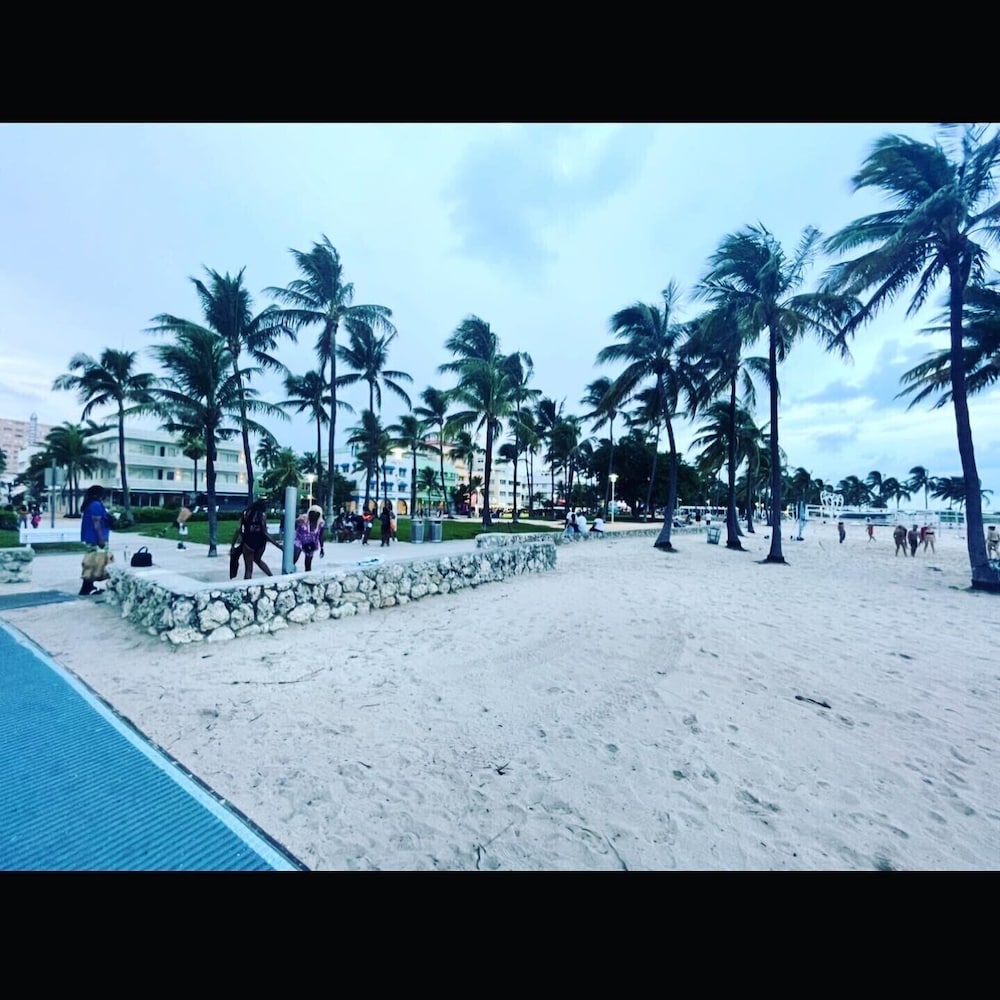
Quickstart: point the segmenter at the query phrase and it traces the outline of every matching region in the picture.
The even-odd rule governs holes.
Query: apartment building
[[[370,497],[379,503],[387,497],[396,512],[403,516],[410,516],[411,491],[413,480],[413,457],[411,452],[401,449],[394,449],[387,458],[385,467],[386,487],[384,491],[380,469],[378,483],[373,477],[368,484]],[[352,501],[356,509],[361,509],[365,497],[364,480],[365,470],[357,468],[357,446],[352,446],[345,454],[344,459],[337,461],[337,468],[345,478],[353,481]],[[459,483],[468,479],[463,466],[445,459],[444,471],[447,505],[451,504],[452,492]],[[433,491],[420,489],[418,484],[417,497],[417,512],[443,510],[440,488]],[[437,457],[429,454],[419,454],[417,458],[417,483],[419,484],[422,470],[428,467],[434,474],[436,483],[440,482],[441,464]]]
[[[6,475],[13,475],[24,471],[28,466],[31,454],[40,446],[47,434],[54,428],[50,425],[38,423],[37,414],[31,413],[29,420],[0,419],[0,448],[6,456]]]
[[[164,430],[125,426],[125,463],[132,506],[167,506],[196,503],[197,494],[203,494],[206,490],[204,457],[197,462],[197,485],[195,481],[195,462],[185,456],[175,437]],[[216,461],[216,492],[219,503],[224,507],[245,506],[247,493],[247,472],[242,448],[229,442],[219,445]],[[108,489],[112,503],[121,503],[118,437],[117,428],[94,435],[89,440],[99,457],[110,463],[107,471],[91,479]]]

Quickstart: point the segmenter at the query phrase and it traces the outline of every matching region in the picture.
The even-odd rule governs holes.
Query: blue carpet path
[[[143,736],[78,679],[24,635],[0,621],[0,871],[302,871],[305,866]]]

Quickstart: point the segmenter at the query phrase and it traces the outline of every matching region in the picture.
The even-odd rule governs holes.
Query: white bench
[[[19,528],[20,544],[70,542],[80,542],[80,529],[78,525],[67,527],[43,527],[35,528],[23,526]]]

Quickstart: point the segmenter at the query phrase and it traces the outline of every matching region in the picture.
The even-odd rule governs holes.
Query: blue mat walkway
[[[80,681],[22,634],[0,622],[0,870],[35,871],[303,871],[306,867],[152,744]]]

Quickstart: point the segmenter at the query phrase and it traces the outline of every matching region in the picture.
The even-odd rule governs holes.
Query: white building
[[[176,437],[163,430],[125,426],[125,456],[127,479],[132,506],[172,506],[198,504],[198,496],[206,492],[205,461],[202,457],[197,463],[197,487],[195,483],[195,462],[184,455]],[[218,446],[215,464],[217,500],[224,507],[242,507],[246,505],[247,491],[247,473],[242,447],[231,442],[224,442]],[[115,428],[95,435],[88,439],[100,458],[110,463],[107,472],[92,477],[91,482],[104,486],[109,492],[112,503],[122,503],[118,433]]]

